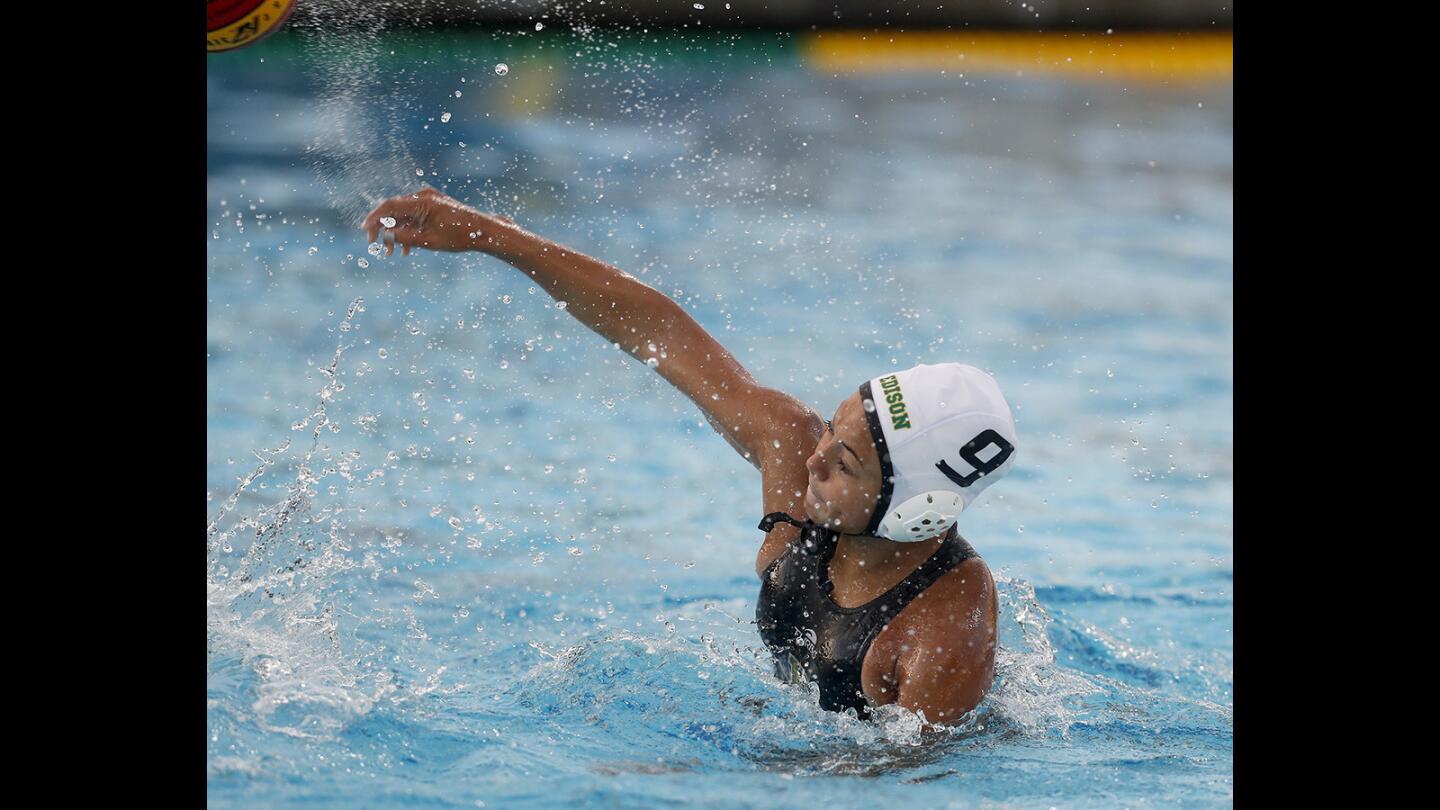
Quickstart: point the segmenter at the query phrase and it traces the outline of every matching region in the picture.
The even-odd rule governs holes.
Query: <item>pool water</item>
[[[296,28],[208,63],[207,328],[207,790],[211,807],[813,806],[1040,807],[1230,805],[1233,785],[1232,90],[1230,84],[1133,85],[1004,75],[826,73],[813,68],[787,34],[612,34],[600,29],[481,33],[327,34]],[[680,301],[760,379],[830,412],[866,377],[922,362],[965,361],[994,373],[1014,408],[1021,440],[1015,470],[962,518],[961,530],[995,571],[1002,597],[996,687],[962,727],[922,734],[916,717],[887,706],[873,723],[819,710],[813,689],[777,683],[754,625],[760,478],[665,381],[582,327],[518,271],[478,254],[370,255],[357,222],[374,200],[426,183],[623,268]]]

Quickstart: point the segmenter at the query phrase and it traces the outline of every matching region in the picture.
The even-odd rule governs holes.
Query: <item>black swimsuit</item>
[[[861,674],[864,658],[873,640],[903,608],[944,574],[977,553],[953,528],[934,554],[884,595],[853,609],[839,606],[829,596],[834,587],[827,572],[840,534],[810,521],[800,522],[784,513],[771,513],[758,526],[768,533],[778,521],[800,526],[801,534],[764,572],[755,618],[762,639],[775,656],[776,677],[788,682],[817,681],[822,708],[835,712],[854,707],[861,718],[869,716],[869,707],[862,689]]]

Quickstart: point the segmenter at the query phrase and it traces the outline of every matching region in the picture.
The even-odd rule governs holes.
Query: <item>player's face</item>
[[[810,519],[831,529],[848,534],[862,533],[868,525],[879,495],[881,480],[879,457],[870,434],[858,390],[841,404],[806,464],[809,478],[804,504]]]

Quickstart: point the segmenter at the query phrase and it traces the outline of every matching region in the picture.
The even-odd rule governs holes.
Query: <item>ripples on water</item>
[[[318,375],[325,381],[308,416],[292,426],[302,440],[264,452],[209,528],[207,557],[209,766],[212,793],[242,797],[259,785],[300,780],[324,795],[380,780],[399,797],[448,796],[455,780],[482,797],[540,801],[596,797],[584,777],[769,773],[786,780],[829,775],[892,779],[902,785],[926,785],[969,776],[1011,759],[1014,747],[1066,752],[1100,736],[1110,765],[1194,765],[1192,756],[1157,753],[1154,745],[1184,734],[1229,738],[1228,674],[1175,670],[1084,621],[1055,621],[1025,580],[997,576],[1003,620],[995,689],[962,726],[923,731],[918,717],[892,706],[879,708],[874,723],[819,710],[813,686],[778,683],[750,622],[752,599],[677,595],[661,603],[662,615],[642,616],[633,593],[622,609],[609,602],[589,617],[556,614],[530,585],[483,584],[484,597],[450,611],[424,576],[403,573],[426,568],[445,578],[444,552],[414,546],[406,532],[377,530],[345,504],[383,477],[355,450],[344,450],[342,366],[364,304],[357,299],[339,325],[340,346]],[[1125,599],[1084,588],[1046,588],[1059,606]],[[531,546],[488,555],[495,563],[536,566]],[[548,629],[558,618],[580,626],[573,637],[558,641]],[[246,498],[258,480],[273,481],[269,499]],[[534,781],[559,776],[559,793],[535,790]],[[732,590],[743,594],[755,586],[742,575]]]
[[[672,84],[648,56],[613,56],[632,89],[651,93],[626,113],[581,114],[563,94],[548,110],[475,124],[504,101],[470,82],[505,57],[512,83],[534,66],[523,56],[477,44],[474,64],[402,65],[401,93],[354,77],[385,61],[375,39],[345,71],[289,79],[212,75],[212,238],[208,335],[207,764],[212,805],[436,806],[889,803],[1029,806],[1228,801],[1231,780],[1229,124],[1182,95],[1038,83],[970,87],[830,79],[776,66],[765,80],[781,111],[744,105],[754,90],[727,68]],[[992,369],[1017,407],[1027,464],[968,516],[967,535],[997,571],[1002,623],[996,687],[962,727],[930,732],[894,706],[871,723],[819,710],[811,687],[778,684],[753,626],[758,478],[654,375],[607,349],[510,270],[472,257],[414,257],[355,268],[365,246],[348,222],[378,188],[401,184],[411,165],[436,166],[482,202],[512,197],[536,229],[596,251],[680,298],[762,378],[829,410],[875,368],[964,357]],[[481,130],[436,145],[404,122],[442,115]],[[505,154],[477,166],[449,163],[465,137]],[[298,131],[251,131],[276,111]],[[1203,92],[1208,110],[1228,110],[1228,89]],[[337,40],[293,65],[344,56]],[[620,165],[625,181],[597,184],[599,165]],[[832,124],[857,112],[875,122],[869,130]],[[274,154],[299,155],[307,143],[311,162],[276,165]],[[848,313],[844,340],[830,331],[832,312]],[[976,135],[936,140],[939,126]],[[1118,117],[1141,136],[1109,133]]]

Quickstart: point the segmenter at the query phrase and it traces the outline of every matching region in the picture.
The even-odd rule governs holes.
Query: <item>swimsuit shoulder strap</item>
[[[897,597],[901,607],[907,604],[948,572],[966,560],[976,555],[974,549],[960,537],[954,527],[936,552],[887,593],[886,597]]]
[[[788,523],[801,529],[800,536],[790,543],[792,548],[800,547],[807,553],[823,553],[828,547],[833,551],[839,537],[838,533],[812,521],[801,521],[783,512],[774,512],[766,515],[757,527],[769,534],[777,523]]]
[[[766,515],[760,522],[757,528],[767,533],[767,534],[774,528],[775,524],[781,522],[793,525],[804,530],[806,527],[806,522],[802,522],[794,518],[787,513],[783,512],[774,512]]]

